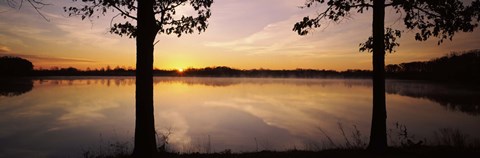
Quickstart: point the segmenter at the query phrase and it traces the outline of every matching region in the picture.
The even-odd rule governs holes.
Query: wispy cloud
[[[306,45],[291,45],[302,38],[291,31],[292,24],[296,18],[289,18],[289,19],[278,22],[273,23],[266,26],[261,30],[243,38],[236,39],[232,41],[220,42],[208,42],[204,45],[212,47],[221,47],[229,49],[236,51],[241,51],[250,52],[250,54],[258,54],[265,53],[278,52],[279,50],[290,49],[290,47],[302,48],[306,47],[309,48],[312,46]]]
[[[0,45],[0,53],[4,53],[9,52],[12,50],[6,46]]]
[[[315,55],[320,57],[324,55],[328,52],[332,53],[343,52],[343,56],[346,52],[353,53],[358,52],[358,48],[354,47],[364,39],[366,39],[368,32],[358,31],[351,31],[352,28],[365,28],[371,26],[363,23],[355,23],[343,22],[339,24],[330,24],[326,23],[324,29],[312,30],[311,35],[305,36],[299,36],[296,32],[292,31],[293,26],[298,20],[307,15],[297,14],[298,15],[291,16],[287,19],[269,24],[259,31],[252,34],[246,37],[237,39],[230,41],[208,42],[204,44],[209,47],[219,47],[240,52],[247,52],[251,55],[264,54],[282,54],[290,56],[308,56]],[[351,43],[351,47],[345,47],[345,44],[348,44]]]
[[[14,56],[28,59],[33,61],[37,61],[54,62],[75,62],[90,63],[94,63],[97,61],[92,60],[76,58],[67,58],[57,57],[41,56],[26,54],[20,54],[8,53],[4,53],[0,51],[0,56]],[[1,46],[0,48],[1,50]]]

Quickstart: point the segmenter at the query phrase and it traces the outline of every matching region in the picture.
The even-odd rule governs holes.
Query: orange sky
[[[210,25],[206,32],[199,34],[186,35],[181,37],[161,35],[157,37],[158,43],[155,47],[155,67],[162,69],[175,69],[193,67],[198,68],[210,66],[226,66],[242,69],[264,68],[271,69],[291,69],[302,68],[342,70],[351,69],[371,69],[371,53],[358,53],[358,45],[366,40],[371,31],[371,13],[355,14],[338,24],[330,23],[306,36],[299,36],[292,30],[294,23],[300,20],[307,15],[313,15],[314,10],[310,9],[304,10],[297,8],[305,2],[304,0],[216,0],[212,7],[212,16],[209,21]],[[112,15],[108,15],[102,18],[83,21],[78,17],[68,17],[63,11],[62,7],[74,5],[70,2],[61,2],[50,0],[51,5],[45,7],[41,10],[51,22],[46,21],[31,8],[26,5],[19,10],[10,8],[4,1],[0,1],[0,55],[10,55],[23,57],[32,61],[36,68],[50,68],[54,66],[63,67],[73,66],[81,69],[105,67],[109,64],[112,68],[116,66],[135,67],[135,40],[109,34],[108,29]],[[400,41],[401,45],[395,53],[386,55],[387,64],[413,61],[426,60],[444,55],[452,51],[459,51],[479,49],[480,37],[480,29],[472,33],[460,33],[455,36],[453,41],[447,41],[437,47],[437,39],[433,38],[426,42],[420,42],[414,41],[414,32],[406,30]],[[387,10],[386,26],[404,28],[400,15],[391,10]]]

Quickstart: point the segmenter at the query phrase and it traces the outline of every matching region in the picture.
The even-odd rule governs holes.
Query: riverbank
[[[423,146],[419,147],[407,147],[409,148],[399,147],[389,148],[385,153],[375,153],[362,149],[333,149],[318,151],[305,151],[301,150],[279,151],[268,151],[252,152],[234,153],[226,151],[215,153],[166,153],[160,154],[156,157],[162,158],[166,157],[171,158],[319,158],[317,157],[326,158],[369,158],[373,157],[390,158],[428,158],[426,157],[441,158],[466,157],[473,157],[480,154],[480,149],[468,148],[440,147],[434,147]],[[120,154],[97,156],[85,156],[85,158],[127,158],[131,155],[123,153],[124,154]]]

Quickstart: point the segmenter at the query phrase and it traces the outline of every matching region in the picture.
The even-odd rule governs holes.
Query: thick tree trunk
[[[139,0],[138,2],[137,19],[136,46],[137,50],[136,73],[136,88],[135,99],[136,109],[135,132],[135,138],[133,156],[137,158],[150,158],[154,156],[156,152],[155,125],[154,120],[153,91],[153,54],[154,48],[153,43],[156,35],[154,14],[153,9],[154,0]]]
[[[385,8],[385,0],[374,0],[373,7],[373,59],[372,57],[373,65],[373,99],[372,122],[371,127],[370,142],[368,148],[373,151],[378,152],[386,151],[385,150],[387,146],[386,125],[386,120],[387,116],[386,111],[385,83],[385,59],[384,30]]]

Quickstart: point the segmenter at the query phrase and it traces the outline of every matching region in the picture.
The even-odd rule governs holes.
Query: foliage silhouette
[[[118,14],[112,18],[112,22],[117,17],[121,17],[126,20],[122,22],[114,23],[110,28],[111,33],[132,38],[136,38],[136,51],[137,55],[136,66],[136,97],[135,101],[136,107],[135,137],[133,157],[153,157],[156,152],[155,130],[153,103],[153,64],[154,42],[157,34],[173,34],[179,37],[184,34],[190,34],[196,31],[201,32],[205,31],[208,25],[207,20],[211,15],[210,7],[214,0],[136,0],[81,0],[85,4],[81,6],[64,7],[64,11],[69,13],[70,16],[78,15],[83,19],[103,16],[110,12],[114,12]],[[176,9],[186,6],[191,6],[195,12],[195,16],[176,15],[177,13]],[[130,22],[131,21],[136,21],[136,25]],[[71,0],[75,2],[79,0]]]
[[[401,30],[390,28],[385,28],[385,8],[392,7],[396,12],[404,14],[403,21],[408,30],[418,31],[415,36],[415,40],[424,41],[431,37],[435,37],[439,38],[438,45],[446,39],[452,40],[453,36],[458,32],[471,32],[477,26],[480,19],[480,0],[475,0],[468,6],[464,6],[463,2],[459,0],[359,0],[307,0],[303,8],[307,8],[314,7],[320,4],[326,3],[327,7],[324,11],[319,11],[315,17],[304,17],[302,21],[296,23],[292,29],[300,35],[307,35],[311,29],[321,27],[322,20],[329,20],[334,22],[338,22],[353,12],[362,13],[369,9],[373,9],[372,36],[364,43],[360,44],[360,51],[367,51],[372,52],[373,76],[373,101],[372,124],[369,147],[368,148],[373,151],[384,152],[387,146],[386,125],[385,80],[385,51],[393,52],[399,44],[396,40],[401,37]]]
[[[33,70],[33,64],[29,61],[25,59],[17,57],[3,56],[5,57],[0,57],[0,76],[30,76]]]

